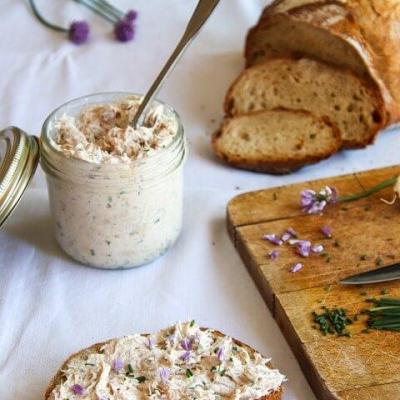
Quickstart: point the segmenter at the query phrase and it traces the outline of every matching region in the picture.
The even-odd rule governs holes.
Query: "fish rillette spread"
[[[114,104],[102,104],[89,107],[81,112],[77,117],[65,115],[55,122],[56,135],[53,139],[55,147],[68,156],[72,156],[93,163],[127,163],[150,156],[159,150],[168,147],[178,131],[176,118],[161,105],[153,106],[148,113],[143,124],[135,129],[130,125],[139,107],[140,101],[139,97],[131,97]]]
[[[268,367],[268,360],[255,351],[211,329],[202,329],[193,322],[181,323],[152,335],[135,335],[113,340],[92,350],[72,357],[62,368],[62,378],[51,391],[48,400],[133,400],[137,399],[202,400],[233,399],[238,400],[255,400],[267,396],[280,388],[285,378],[279,371]]]
[[[54,161],[55,167],[50,168],[52,153],[42,163],[47,174],[50,203],[55,223],[57,240],[67,253],[82,263],[102,268],[128,268],[145,264],[157,258],[171,247],[179,235],[182,223],[183,193],[182,168],[185,150],[183,135],[177,115],[169,108],[160,103],[152,105],[143,125],[135,129],[129,125],[139,107],[139,98],[133,96],[110,102],[106,97],[104,103],[91,105],[86,103],[72,115],[59,111],[48,124],[49,152],[57,152],[58,161]]]

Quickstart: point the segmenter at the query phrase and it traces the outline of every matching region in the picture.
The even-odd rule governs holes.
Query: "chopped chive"
[[[193,372],[189,369],[187,369],[186,372],[186,377],[189,378],[193,377]]]
[[[127,371],[126,375],[130,375],[134,373],[134,371],[132,365],[129,363],[127,366]]]

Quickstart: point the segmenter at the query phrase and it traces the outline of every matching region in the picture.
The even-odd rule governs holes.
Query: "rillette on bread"
[[[343,146],[347,148],[361,148],[373,142],[376,135],[383,126],[385,117],[384,106],[379,90],[356,76],[350,71],[331,66],[325,63],[303,58],[298,60],[286,58],[269,60],[245,70],[231,87],[227,95],[225,103],[225,111],[228,116],[237,116],[256,111],[280,108],[295,110],[306,110],[319,117],[327,117],[340,129],[343,139]]]
[[[213,144],[214,150],[218,157],[234,166],[255,171],[279,174],[288,173],[298,169],[308,164],[314,163],[329,157],[341,147],[342,141],[339,130],[325,118],[318,118],[307,112],[282,110],[273,110],[256,112],[226,119],[223,124],[221,130],[216,133],[213,138]]]
[[[46,400],[129,400],[150,399],[189,400],[193,399],[204,400],[222,399],[243,400],[280,400],[285,377],[270,366],[269,361],[252,348],[217,331],[203,328],[192,322],[178,324],[152,335],[134,335],[95,345],[72,356],[66,361],[52,381],[45,395]]]

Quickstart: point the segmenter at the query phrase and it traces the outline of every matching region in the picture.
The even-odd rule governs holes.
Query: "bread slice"
[[[95,355],[103,354],[105,346],[115,347],[114,340],[109,340],[111,341],[96,344],[73,355],[64,363],[50,383],[45,394],[45,400],[51,400],[58,399],[59,392],[59,388],[66,380],[65,374],[72,363],[79,362],[86,366],[89,357]],[[281,400],[283,391],[282,385],[276,388],[277,389],[266,395],[253,400]],[[236,339],[232,339],[232,343],[237,347],[246,351],[252,357],[258,354],[254,349]],[[221,339],[228,338],[227,336],[218,331],[212,330],[207,330],[208,331],[212,332],[212,336],[216,339]],[[97,395],[95,386],[91,386],[85,390],[85,395]],[[272,371],[277,372],[268,361],[265,365]],[[141,337],[148,339],[150,335],[144,333]],[[114,400],[115,398],[112,394],[111,397],[107,397],[108,400]],[[199,328],[202,332],[206,331],[205,328]],[[69,398],[74,399],[76,398],[71,394]],[[195,371],[194,365],[189,367]],[[104,367],[102,366],[100,371],[104,371]],[[282,381],[284,381],[284,377],[282,376]],[[122,377],[126,374],[122,373]],[[135,378],[127,378],[128,380]],[[187,325],[192,323],[186,323]]]
[[[340,148],[342,143],[340,131],[326,118],[318,118],[308,112],[284,110],[272,110],[256,112],[226,119],[220,131],[213,136],[213,147],[218,157],[234,166],[255,171],[277,174],[285,174],[296,170],[308,164],[315,163],[330,156]]]
[[[344,148],[361,148],[373,142],[376,135],[384,124],[385,114],[383,102],[379,91],[348,70],[331,66],[325,63],[305,58],[300,59],[280,58],[267,61],[245,70],[231,87],[227,95],[225,103],[225,111],[228,116],[235,116],[261,110],[280,108],[296,110],[306,110],[320,117],[327,116],[342,132]]]

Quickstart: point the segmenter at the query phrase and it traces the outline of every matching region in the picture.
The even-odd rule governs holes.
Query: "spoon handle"
[[[143,99],[133,120],[132,125],[135,129],[138,125],[142,125],[146,110],[148,106],[152,101],[168,75],[173,69],[188,46],[198,33],[200,29],[204,24],[212,13],[215,8],[218,4],[220,0],[199,0],[198,4],[190,20],[182,37],[174,51],[159,74]]]

